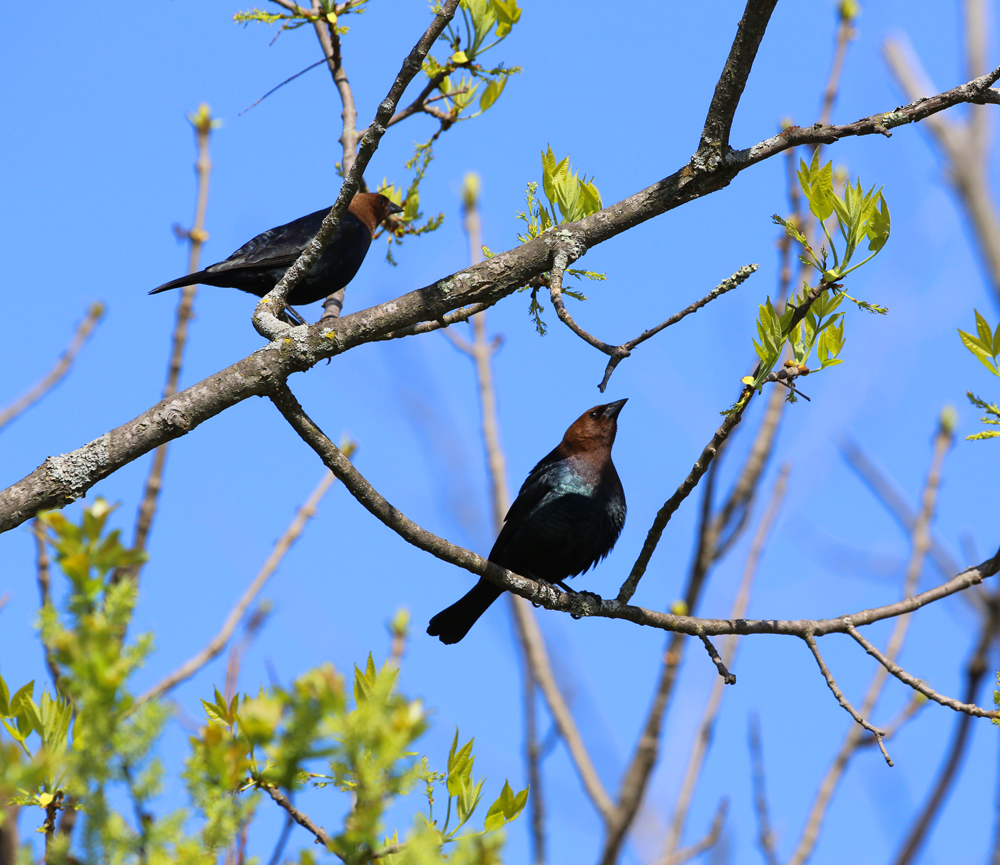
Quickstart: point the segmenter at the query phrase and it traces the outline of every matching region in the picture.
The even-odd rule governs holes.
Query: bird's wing
[[[513,536],[539,502],[553,489],[553,474],[546,469],[565,458],[557,447],[545,457],[533,468],[524,482],[516,498],[510,507],[505,517],[503,526],[494,544],[489,558],[493,560],[494,554],[503,551]]]

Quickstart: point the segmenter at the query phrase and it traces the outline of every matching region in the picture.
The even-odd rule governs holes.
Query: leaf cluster
[[[997,361],[1000,356],[1000,321],[994,331],[979,311],[975,310],[977,332],[975,336],[962,330],[958,331],[963,343],[991,373],[1000,377],[1000,366]],[[987,425],[1000,426],[1000,408],[994,403],[987,403],[970,392],[966,392],[970,403],[987,413],[979,420]],[[1000,431],[986,430],[967,436],[967,440],[982,440],[1000,436]]]

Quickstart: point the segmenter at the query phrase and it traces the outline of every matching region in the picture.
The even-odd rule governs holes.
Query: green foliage
[[[767,377],[779,361],[786,342],[791,346],[794,366],[806,367],[815,348],[821,369],[842,363],[838,357],[844,345],[844,312],[836,312],[844,297],[843,293],[832,294],[824,291],[813,301],[804,317],[793,327],[791,323],[797,309],[807,301],[811,290],[804,286],[801,293],[791,298],[782,313],[778,314],[769,298],[760,306],[757,327],[759,341],[752,340],[760,362],[756,375],[745,379],[745,383],[759,390]]]
[[[792,349],[792,364],[805,369],[814,349],[821,369],[841,364],[839,356],[845,343],[844,325],[845,313],[836,311],[845,297],[868,312],[886,314],[887,308],[852,298],[837,282],[870,260],[883,248],[890,234],[890,219],[888,207],[880,190],[864,193],[860,183],[845,182],[843,198],[835,193],[832,163],[819,166],[818,153],[814,153],[811,165],[800,160],[798,176],[800,186],[829,243],[834,259],[833,267],[828,267],[826,246],[817,254],[795,223],[775,215],[771,218],[806,251],[799,260],[821,273],[821,282],[814,288],[805,285],[799,294],[790,298],[780,316],[769,299],[760,307],[756,326],[759,341],[753,341],[760,363],[754,376],[746,376],[742,382],[758,390],[779,361],[786,341]],[[843,243],[842,252],[838,251],[825,223],[832,217],[836,218]],[[858,263],[850,264],[859,245],[866,237],[871,254]],[[807,312],[793,327],[792,322],[802,304],[809,304]],[[794,391],[789,391],[789,400],[794,402]]]
[[[1000,370],[997,360],[1000,355],[1000,321],[995,331],[991,331],[991,327],[981,314],[975,309],[977,332],[976,337],[960,329],[958,332],[963,343],[980,361],[991,372],[996,376],[1000,376]]]
[[[554,225],[577,221],[603,208],[600,194],[592,179],[580,178],[578,172],[571,172],[568,156],[557,162],[550,146],[542,155],[543,187],[549,203],[548,209],[537,199],[538,182],[528,182],[526,194],[526,210],[517,212],[516,216],[527,225],[527,233],[518,235],[519,242],[524,243],[539,236]],[[529,312],[538,333],[543,336],[547,333],[547,327],[541,317],[544,308],[537,298],[538,286],[533,286]],[[596,281],[608,279],[605,274],[580,269],[568,268],[565,273],[576,278],[585,278]],[[570,290],[563,286],[562,294],[584,302],[587,298],[582,292]],[[547,272],[541,275],[541,282],[547,286],[549,277]],[[560,218],[556,219],[557,208]]]
[[[976,396],[971,392],[967,392],[967,396],[970,402],[975,406],[986,412],[984,416],[980,418],[980,422],[990,425],[996,426],[1000,426],[1000,407],[995,403],[987,403]],[[982,440],[992,438],[1000,437],[1000,431],[995,431],[985,430],[978,433],[972,434],[966,437],[967,440]]]
[[[454,18],[439,39],[449,46],[451,53],[447,61],[442,64],[428,53],[422,69],[440,95],[434,99],[440,101],[442,107],[428,112],[441,119],[443,129],[459,121],[479,116],[495,104],[502,93],[510,76],[521,71],[520,66],[487,68],[476,62],[481,56],[506,38],[520,18],[522,10],[517,6],[516,0],[460,0],[461,25]],[[478,111],[463,117],[463,113],[472,103],[484,83],[478,102]],[[486,45],[482,44],[492,36],[494,40]],[[455,78],[455,73],[462,69],[462,74]]]
[[[320,0],[319,11],[314,11],[312,7],[304,8],[296,4],[293,12],[279,13],[268,12],[255,7],[245,12],[237,12],[234,16],[235,21],[244,25],[254,22],[270,25],[279,21],[284,22],[280,30],[294,30],[304,25],[324,20],[335,29],[338,34],[342,35],[349,32],[349,28],[338,24],[338,10],[335,0]],[[339,8],[339,15],[364,12],[368,0],[349,0]]]
[[[995,690],[993,696],[993,700],[997,710],[1000,711],[1000,690]],[[1000,718],[994,716],[991,720],[994,725],[1000,726]],[[998,686],[1000,686],[1000,670],[995,673]]]
[[[980,313],[975,309],[977,334],[975,336],[961,330],[958,331],[963,343],[991,373],[1000,377],[1000,366],[997,361],[1000,356],[1000,321],[994,331]],[[1000,426],[1000,408],[994,403],[987,403],[970,392],[966,392],[970,403],[987,413],[979,421],[992,426]],[[985,430],[965,437],[969,440],[982,440],[1000,436],[1000,431]]]
[[[799,184],[813,214],[819,222],[834,258],[833,266],[828,266],[828,253],[825,245],[817,255],[806,238],[793,223],[774,214],[773,221],[783,227],[788,235],[802,245],[806,255],[799,256],[799,260],[818,271],[823,281],[832,285],[869,261],[883,248],[889,237],[891,226],[889,210],[881,191],[876,192],[874,186],[865,194],[859,180],[852,186],[850,182],[845,183],[843,198],[835,193],[832,162],[819,166],[818,150],[808,167],[801,159],[798,174]],[[888,312],[885,307],[858,300],[843,292],[844,296],[865,311],[882,314]],[[826,224],[831,217],[836,218],[844,248],[839,252]],[[850,264],[858,247],[867,237],[870,254],[857,264]]]
[[[387,663],[378,669],[370,655],[364,669],[355,668],[350,696],[342,677],[328,664],[306,672],[286,688],[261,689],[256,697],[222,694],[217,688],[203,704],[207,722],[191,739],[183,774],[198,825],[189,830],[190,810],[154,814],[165,771],[154,753],[170,712],[159,700],[135,701],[127,683],[152,648],[148,634],[127,641],[126,632],[138,596],[135,582],[114,575],[145,557],[120,545],[118,530],[107,530],[112,507],[98,498],[74,524],[58,511],[40,515],[54,559],[70,585],[63,611],[47,604],[40,613],[41,637],[57,676],[58,695],[43,691],[36,702],[34,681],[13,689],[0,676],[0,803],[38,809],[37,827],[46,835],[49,862],[65,862],[70,853],[68,837],[55,832],[59,811],[72,807],[81,811],[80,858],[92,862],[210,865],[251,821],[264,791],[289,796],[306,785],[347,794],[348,812],[339,831],[330,835],[330,847],[347,863],[361,863],[388,846],[386,860],[401,865],[442,862],[442,847],[447,844],[449,862],[499,862],[502,839],[495,831],[517,817],[525,805],[527,790],[515,795],[507,783],[486,813],[484,829],[461,834],[483,796],[484,779],[473,780],[472,741],[458,748],[457,733],[445,773],[432,772],[413,747],[428,725],[421,701],[409,701],[395,691],[396,667]],[[402,844],[396,831],[387,839],[382,822],[389,804],[419,788],[427,798],[428,813],[418,812]],[[448,813],[442,828],[433,819],[434,792],[442,785],[447,793]],[[393,619],[393,639],[405,640],[408,619],[404,611]],[[125,814],[114,807],[124,793],[129,806]],[[335,814],[343,810],[344,800],[331,804]],[[311,853],[304,851],[299,861],[311,861]]]
[[[406,796],[420,782],[428,802],[428,816],[419,815],[393,862],[438,861],[443,843],[468,847],[475,835],[492,832],[516,818],[525,805],[527,789],[515,796],[507,783],[488,812],[484,831],[460,836],[458,831],[469,821],[481,799],[484,779],[473,780],[472,740],[459,748],[457,732],[448,760],[447,774],[432,772],[425,757],[419,761],[413,747],[428,725],[421,701],[408,701],[394,690],[397,669],[387,663],[378,669],[370,655],[364,669],[354,668],[352,709],[342,678],[329,664],[310,671],[295,681],[290,689],[272,688],[256,696],[227,699],[216,690],[213,701],[203,701],[208,723],[192,741],[198,764],[209,774],[202,776],[202,787],[238,792],[252,787],[282,791],[289,797],[304,786],[329,787],[351,794],[351,807],[340,833],[330,835],[331,848],[346,862],[367,862],[374,852],[397,842],[398,832],[387,838],[383,824],[386,809],[397,797]],[[442,783],[448,794],[448,812],[442,828],[433,819],[434,790]],[[450,827],[452,808],[458,823]]]
[[[581,179],[578,172],[570,170],[569,156],[557,162],[550,146],[542,155],[543,178],[542,186],[549,203],[548,209],[536,198],[538,183],[529,183],[526,195],[527,211],[517,213],[517,218],[527,224],[527,235],[519,235],[519,240],[523,243],[538,236],[553,225],[577,221],[603,208],[600,192],[591,179]],[[592,278],[605,278],[596,273]],[[558,207],[559,219],[555,218]]]

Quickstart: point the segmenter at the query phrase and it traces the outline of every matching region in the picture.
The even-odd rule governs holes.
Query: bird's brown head
[[[379,193],[357,193],[349,206],[349,211],[355,215],[367,228],[373,234],[380,224],[387,216],[402,212],[403,208],[397,205],[384,195]]]
[[[562,449],[569,453],[589,451],[610,451],[615,439],[617,428],[617,418],[627,399],[623,399],[609,404],[595,406],[587,411],[570,426],[563,437]]]

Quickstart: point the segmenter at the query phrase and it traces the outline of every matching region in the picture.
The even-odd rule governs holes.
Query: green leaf
[[[2,676],[0,676],[0,717],[9,717],[9,690],[7,685]]]
[[[878,211],[873,212],[869,221],[866,234],[869,240],[869,251],[878,252],[885,244],[889,237],[891,226],[891,222],[888,207],[883,195],[880,191],[878,195],[879,207]]]
[[[833,193],[832,174],[832,161],[820,168],[818,148],[813,155],[811,165],[807,167],[804,161],[800,160],[800,166],[798,174],[800,185],[805,196],[809,202],[811,212],[821,221],[825,221],[833,212],[836,198]]]
[[[960,337],[967,348],[995,375],[1000,376],[1000,370],[992,360],[992,355],[986,351],[977,339],[964,331],[959,330]]]
[[[458,744],[459,729],[457,728],[448,760],[448,775],[446,783],[449,795],[456,796],[460,794],[464,785],[470,781],[474,758],[472,751],[474,739],[471,739],[459,749]]]
[[[17,691],[9,701],[9,716],[14,717],[22,714],[24,710],[23,707],[25,702],[32,703],[34,680],[32,680]]]
[[[209,722],[213,723],[219,726],[229,726],[227,719],[219,710],[217,706],[202,699],[201,702],[208,718]]]
[[[511,32],[512,26],[518,22],[521,16],[522,11],[517,5],[516,0],[491,0],[491,9],[496,19],[497,24],[496,35],[498,39],[502,39]]]
[[[510,787],[509,782],[506,781],[499,797],[490,807],[487,813],[484,825],[485,831],[493,831],[514,820],[523,809],[526,804],[529,788],[526,788],[515,795]]]
[[[485,111],[492,106],[503,91],[507,78],[502,77],[490,80],[480,99],[480,111]]]

